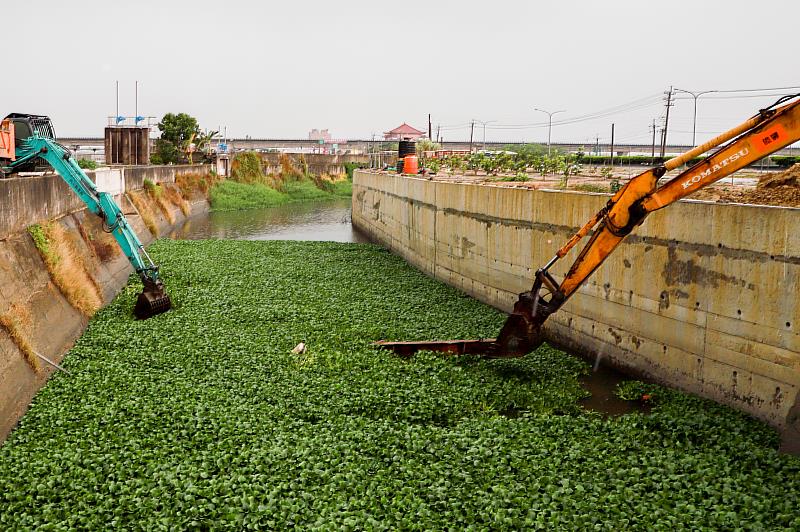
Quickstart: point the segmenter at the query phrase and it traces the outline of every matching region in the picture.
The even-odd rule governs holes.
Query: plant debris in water
[[[130,312],[138,288],[134,280],[110,306],[99,312],[64,362],[71,375],[54,375],[0,451],[0,528],[7,530],[88,528],[339,529],[516,529],[799,528],[800,459],[776,454],[777,437],[773,430],[732,410],[669,390],[638,383],[623,384],[621,395],[636,399],[649,394],[654,413],[605,419],[579,409],[577,402],[585,393],[577,380],[588,365],[546,345],[523,359],[492,361],[421,354],[407,361],[371,346],[376,339],[415,340],[493,336],[505,319],[500,313],[422,275],[379,247],[358,244],[209,241],[160,241],[151,248],[165,275],[175,306],[172,311],[147,321],[133,321]],[[307,349],[300,354],[291,352],[302,341]]]

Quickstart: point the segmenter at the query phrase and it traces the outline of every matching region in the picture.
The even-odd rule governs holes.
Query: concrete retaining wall
[[[124,176],[125,190],[138,190],[143,188],[145,179],[149,179],[155,183],[174,183],[177,176],[195,173],[208,174],[213,165],[169,165],[167,166],[143,166],[124,168]]]
[[[0,200],[2,204],[0,211],[0,238],[4,238],[14,233],[23,231],[30,225],[39,221],[52,219],[86,207],[63,181],[59,175],[53,173],[43,176],[0,178]],[[116,196],[124,191],[139,190],[143,188],[145,178],[158,183],[174,183],[177,176],[187,173],[209,174],[210,165],[184,166],[157,166],[122,168],[103,168],[93,171],[86,171],[87,176],[102,190]]]
[[[277,174],[281,172],[281,168],[280,159],[283,154],[290,157],[297,168],[301,168],[301,156],[308,166],[308,170],[311,174],[318,175],[326,174],[331,175],[340,175],[345,173],[345,163],[357,163],[366,164],[370,161],[367,156],[353,155],[302,154],[261,153],[261,155],[264,166],[264,172],[267,174]]]
[[[743,409],[779,428],[800,415],[800,296],[800,209],[731,205],[686,200],[654,214],[626,240],[546,326],[551,340],[589,354],[600,353],[614,364],[656,380]],[[377,241],[425,272],[497,308],[510,311],[518,293],[530,289],[534,270],[547,262],[566,239],[607,202],[605,195],[439,182],[357,170],[353,188],[353,224]],[[550,271],[561,279],[579,251],[580,245]]]
[[[30,323],[24,325],[24,333],[37,352],[58,363],[86,327],[88,320],[70,304],[53,282],[33,241],[25,228],[36,223],[54,220],[63,227],[74,248],[85,263],[92,278],[101,291],[104,303],[109,303],[127,282],[132,269],[126,258],[120,254],[109,257],[100,256],[92,243],[104,237],[99,218],[89,212],[57,175],[48,176],[0,179],[0,191],[3,207],[0,213],[0,316],[21,309],[30,316]],[[4,439],[24,412],[35,394],[53,372],[53,368],[42,362],[42,372],[35,373],[4,326],[0,326],[0,442]],[[136,181],[146,179],[171,184],[181,167],[148,167],[150,168],[102,171],[90,175],[101,187],[111,192],[130,189],[130,180],[125,183],[123,176],[133,174]],[[154,238],[138,215],[125,214],[138,236],[146,245]],[[152,208],[160,234],[165,234],[172,228],[160,208]],[[191,203],[191,213],[207,211],[209,205],[203,198]],[[186,219],[178,206],[170,210],[176,226]],[[134,211],[123,195],[116,198],[127,214]],[[191,171],[209,173],[205,167],[193,167]]]

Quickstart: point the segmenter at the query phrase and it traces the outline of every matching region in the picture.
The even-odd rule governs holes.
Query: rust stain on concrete
[[[721,283],[732,284],[750,290],[754,290],[755,286],[746,280],[705,268],[695,263],[693,259],[683,261],[678,259],[676,247],[668,247],[668,259],[665,264],[662,273],[662,277],[668,286],[685,286],[693,284],[718,288]],[[670,306],[667,301],[666,307]],[[662,301],[666,298],[662,297]]]

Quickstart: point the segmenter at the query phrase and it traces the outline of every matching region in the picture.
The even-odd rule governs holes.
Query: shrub
[[[289,154],[281,153],[279,157],[279,163],[281,167],[280,177],[285,181],[288,181],[305,177],[305,174],[296,166],[294,161]]]
[[[159,198],[162,192],[160,184],[155,183],[149,179],[144,179],[143,184],[144,189],[151,197],[155,198]]]
[[[608,191],[606,187],[600,185],[592,184],[578,184],[573,187],[573,190],[578,191],[590,192],[601,193],[607,193]]]
[[[265,177],[263,172],[261,156],[255,152],[243,152],[235,155],[231,164],[231,179],[240,183],[264,183]]]
[[[82,158],[77,160],[78,166],[83,169],[95,170],[99,165],[93,160]]]
[[[365,163],[347,162],[343,164],[345,171],[348,180],[352,180],[353,178],[354,170],[357,169],[366,168],[367,165]]]
[[[523,172],[519,172],[511,176],[504,176],[497,179],[498,181],[511,182],[525,182],[530,180],[529,176]]]

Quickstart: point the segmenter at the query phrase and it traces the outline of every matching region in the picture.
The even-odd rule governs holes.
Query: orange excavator
[[[665,207],[795,142],[800,139],[800,94],[783,97],[740,125],[683,154],[671,159],[632,178],[574,235],[560,248],[552,259],[536,272],[532,289],[521,294],[496,340],[460,340],[421,342],[377,342],[382,346],[404,356],[420,350],[442,351],[457,354],[474,354],[493,358],[523,356],[537,348],[544,341],[543,326],[548,317],[562,307],[586,280],[636,227],[642,224],[649,214]],[[560,284],[548,271],[583,239],[592,234]],[[713,149],[714,153],[662,184],[658,182],[666,173]]]

